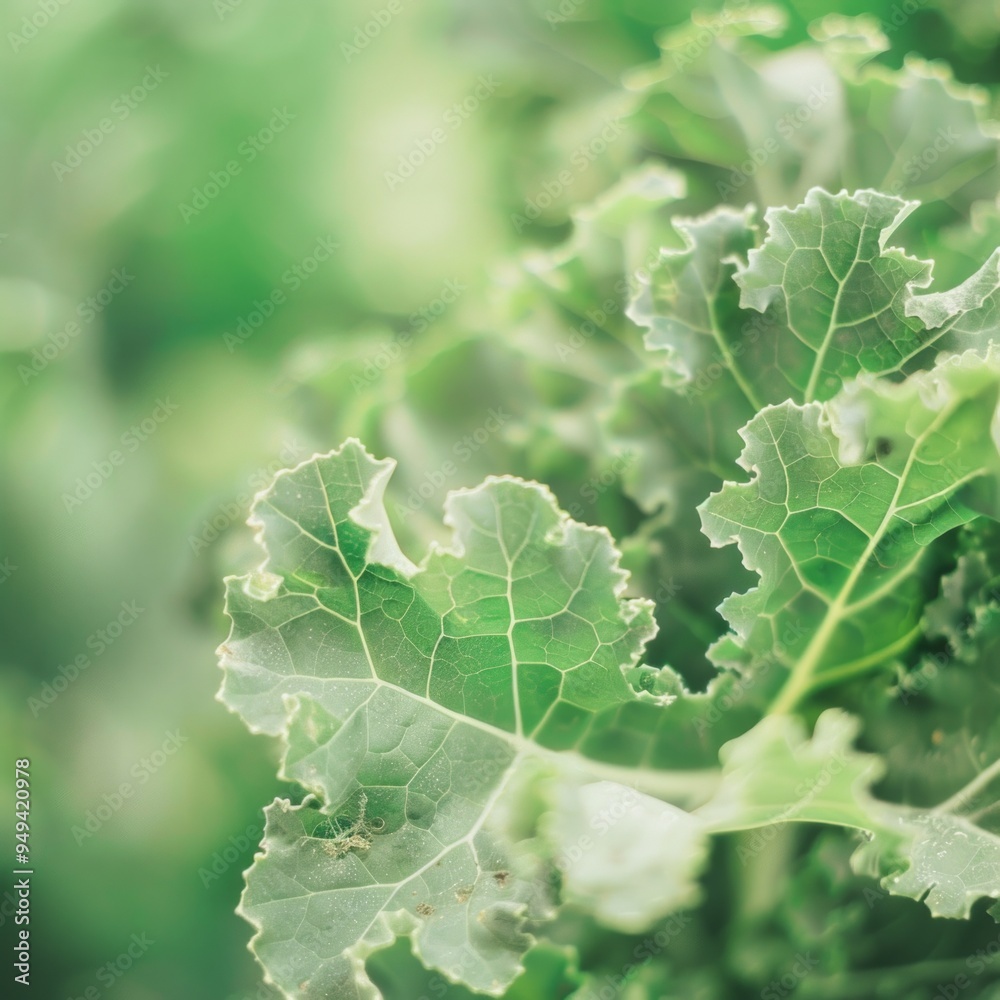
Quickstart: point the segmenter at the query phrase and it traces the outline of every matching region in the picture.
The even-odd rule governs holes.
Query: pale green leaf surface
[[[317,837],[317,810],[277,803],[270,809],[263,854],[249,873],[242,911],[258,929],[253,946],[271,978],[291,996],[376,996],[363,971],[363,957],[401,934],[412,934],[415,952],[427,964],[482,991],[497,993],[516,975],[530,938],[518,928],[525,916],[543,916],[547,903],[530,873],[491,826],[492,812],[525,756],[542,746],[566,750],[583,743],[591,722],[614,706],[638,700],[625,677],[653,630],[648,602],[622,600],[625,578],[606,532],[569,522],[542,488],[507,478],[450,496],[446,515],[455,535],[451,549],[434,548],[418,569],[402,555],[392,538],[381,496],[394,463],[374,460],[355,442],[279,476],[255,504],[252,520],[269,554],[259,575],[229,581],[227,605],[234,629],[221,650],[226,677],[220,697],[257,731],[284,735],[288,748],[282,772],[319,795],[332,827]]]
[[[742,432],[746,445],[739,464],[755,476],[746,484],[728,483],[702,505],[703,528],[716,547],[737,541],[747,567],[761,574],[758,587],[727,599],[721,609],[735,632],[722,648],[741,650],[749,664],[778,661],[790,672],[775,707],[789,709],[814,688],[877,668],[908,649],[919,633],[923,607],[930,598],[922,564],[928,545],[943,534],[977,515],[963,500],[963,493],[981,480],[994,481],[1000,463],[995,440],[984,431],[995,419],[1000,372],[994,355],[985,361],[968,354],[895,385],[872,381],[859,382],[831,403],[767,407]],[[790,630],[797,637],[788,644],[777,638]]]
[[[650,514],[665,504],[684,515],[726,474],[739,450],[738,429],[752,417],[758,405],[754,390],[745,377],[745,366],[737,360],[761,333],[760,317],[740,312],[739,290],[731,279],[739,261],[756,242],[751,213],[722,208],[700,219],[674,219],[674,229],[685,245],[678,249],[662,248],[655,267],[640,281],[627,313],[645,332],[644,342],[661,364],[620,383],[607,422],[611,437],[626,446],[635,457],[623,474],[625,489]]]
[[[543,292],[542,298],[529,300],[536,312],[557,305],[575,326],[578,338],[593,350],[595,335],[620,336],[619,329],[632,330],[623,320],[626,300],[637,277],[652,264],[663,241],[671,236],[669,218],[673,205],[686,195],[685,176],[655,160],[625,174],[614,186],[592,202],[580,206],[572,212],[573,229],[567,241],[548,251],[531,251],[522,257],[524,272]],[[574,337],[558,358],[564,362],[579,351]]]
[[[713,798],[694,813],[711,829],[744,829],[787,821],[816,822],[867,829],[872,823],[870,786],[881,776],[884,767],[878,757],[853,750],[852,743],[860,729],[856,720],[842,711],[831,709],[821,714],[809,739],[800,720],[792,716],[770,715],[748,732],[722,747],[723,779]]]
[[[953,289],[915,297],[906,304],[907,312],[918,319],[928,328],[934,330],[933,342],[936,350],[958,352],[970,349],[985,350],[990,344],[1000,340],[1000,251],[995,251],[981,268],[964,282]]]
[[[629,495],[651,516],[666,504],[673,511],[687,514],[720,480],[731,474],[732,464],[740,449],[739,428],[749,421],[755,412],[735,385],[723,363],[713,363],[699,383],[677,388],[664,384],[663,372],[652,368],[618,385],[614,405],[604,418],[609,437],[633,458],[622,472],[622,482]]]
[[[934,916],[968,918],[973,902],[982,897],[1000,898],[1000,838],[956,813],[964,795],[927,811],[881,801],[873,797],[871,787],[885,772],[880,758],[852,748],[860,728],[858,721],[838,708],[820,714],[811,737],[800,720],[792,716],[772,715],[722,749],[723,777],[714,798],[694,813],[712,831],[730,831],[783,822],[813,822],[851,827],[867,833],[868,841],[857,850],[854,868],[879,877],[889,892],[924,901]]]
[[[667,364],[685,385],[692,382],[713,363],[724,362],[731,375],[739,380],[741,372],[733,363],[731,338],[740,324],[739,295],[731,280],[737,266],[755,245],[756,237],[752,210],[739,211],[721,208],[699,219],[674,219],[674,226],[686,244],[682,250],[664,250],[652,280],[644,283],[629,309],[630,318],[646,330],[645,342],[648,349],[668,351]]]
[[[654,147],[670,159],[698,163],[698,177],[713,200],[770,205],[789,204],[816,186],[832,189],[872,186],[890,194],[943,203],[962,214],[977,200],[996,196],[998,162],[995,123],[984,120],[988,101],[983,90],[957,84],[944,66],[911,56],[898,71],[873,61],[890,44],[874,18],[831,15],[812,25],[815,41],[775,52],[762,46],[754,36],[781,34],[787,18],[782,10],[763,5],[694,16],[692,24],[664,36],[660,62],[631,72],[625,81],[636,93],[636,122]]]
[[[1000,837],[979,827],[963,818],[946,812],[932,811],[905,816],[901,824],[910,838],[908,849],[903,854],[909,865],[902,873],[889,876],[882,883],[893,893],[923,900],[934,916],[958,919],[970,917],[973,903],[982,897],[1000,899]]]
[[[957,83],[948,65],[909,54],[900,70],[892,70],[876,62],[845,76],[845,91],[850,115],[846,116],[844,185],[868,183],[881,190],[931,203],[943,202],[964,215],[978,199],[996,197],[998,179],[997,122],[990,119],[989,95],[983,88]]]
[[[907,315],[906,306],[913,289],[929,285],[931,266],[887,245],[890,236],[917,204],[870,190],[832,195],[814,188],[796,209],[771,208],[765,215],[769,233],[762,246],[749,252],[747,265],[734,278],[742,291],[741,306],[763,312],[773,307],[779,332],[765,341],[770,352],[763,369],[765,377],[778,382],[760,397],[768,403],[789,399],[806,402],[832,396],[847,381],[863,371],[879,374],[897,371],[923,346],[921,323]]]
[[[751,212],[722,208],[696,220],[674,220],[685,247],[663,250],[658,265],[632,302],[628,315],[645,330],[645,345],[662,361],[663,389],[657,394],[650,380],[636,377],[622,384],[609,425],[613,437],[628,443],[638,457],[628,471],[625,486],[646,511],[677,501],[684,491],[682,478],[708,472],[716,481],[727,478],[740,450],[737,429],[767,404],[828,399],[861,373],[892,376],[932,365],[936,354],[975,346],[982,352],[988,345],[997,284],[995,259],[976,277],[954,291],[917,296],[930,282],[931,265],[887,244],[896,228],[917,204],[869,190],[833,195],[814,188],[799,207],[767,210],[767,234],[759,247]]]

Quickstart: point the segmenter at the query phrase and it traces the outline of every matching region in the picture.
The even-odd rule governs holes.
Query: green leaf
[[[685,176],[653,160],[623,175],[619,182],[592,202],[578,206],[572,213],[572,231],[565,242],[548,251],[529,251],[522,256],[524,284],[515,281],[507,305],[529,310],[534,325],[552,310],[569,330],[553,344],[546,345],[559,363],[572,369],[586,365],[587,355],[606,353],[605,362],[621,364],[624,356],[607,348],[617,340],[629,348],[635,347],[633,329],[625,320],[625,306],[637,280],[656,260],[661,246],[673,238],[669,220],[677,202],[686,194]]]
[[[757,240],[751,213],[722,208],[700,219],[674,219],[674,229],[685,245],[680,249],[663,248],[657,265],[641,284],[628,309],[629,318],[646,330],[644,340],[657,362],[658,380],[645,373],[622,383],[608,424],[613,437],[631,447],[638,458],[628,472],[627,487],[644,509],[651,512],[666,501],[676,510],[690,505],[684,481],[704,473],[723,478],[739,449],[738,428],[748,421],[761,403],[743,357],[748,345],[760,337],[762,324],[739,310],[739,291],[732,279],[741,260]]]
[[[998,179],[995,123],[985,121],[989,98],[982,89],[956,84],[948,67],[910,55],[898,71],[874,61],[890,44],[875,18],[831,15],[812,24],[814,41],[791,49],[762,44],[762,39],[783,34],[788,19],[785,10],[764,4],[695,15],[691,24],[663,36],[660,62],[627,73],[626,85],[636,93],[635,123],[653,149],[689,168],[691,192],[707,207],[720,200],[767,205],[791,204],[816,185],[831,190],[871,186],[885,192],[938,203],[931,209],[940,222],[951,221],[952,211],[964,215],[976,201],[995,199]]]
[[[412,954],[407,941],[400,941],[391,947],[373,955],[368,964],[370,975],[387,1000],[410,1000],[421,997],[436,1000],[474,1000],[477,995],[461,985],[449,983],[438,973],[426,970]],[[525,957],[525,970],[503,995],[505,1000],[537,1000],[541,997],[551,1000],[563,1000],[574,995],[585,979],[578,971],[575,949],[538,943]]]
[[[645,343],[650,350],[667,352],[666,366],[685,389],[712,365],[721,366],[736,384],[716,391],[716,396],[727,390],[743,394],[755,409],[760,405],[741,365],[737,365],[734,346],[742,321],[738,292],[731,282],[737,267],[757,241],[752,209],[742,212],[721,208],[699,219],[674,219],[674,227],[685,243],[682,250],[664,250],[652,281],[646,282],[630,306],[629,315],[639,326],[646,328]]]
[[[901,825],[910,838],[904,857],[908,863],[904,872],[884,878],[883,884],[891,892],[924,901],[933,916],[968,920],[974,903],[982,897],[1000,899],[1000,837],[982,829],[961,817],[939,810],[904,817]]]
[[[908,314],[918,318],[927,328],[934,329],[934,346],[939,350],[958,352],[970,349],[982,351],[1000,338],[1000,251],[995,251],[978,271],[954,289],[915,297],[906,306]]]
[[[861,373],[887,376],[931,366],[938,352],[988,347],[998,285],[995,256],[978,275],[954,291],[917,296],[930,282],[931,265],[887,244],[896,229],[917,204],[869,190],[833,195],[814,188],[799,207],[767,210],[767,236],[759,247],[752,212],[721,208],[697,220],[675,219],[674,226],[686,246],[662,251],[660,262],[634,299],[628,315],[646,331],[645,344],[661,362],[663,390],[657,394],[651,378],[638,376],[622,384],[609,425],[611,435],[637,454],[625,485],[646,511],[667,503],[682,507],[683,478],[707,471],[716,481],[727,478],[741,448],[736,430],[767,404],[828,399]]]
[[[659,63],[638,67],[626,75],[626,86],[636,93],[636,124],[660,152],[679,161],[723,167],[744,159],[750,141],[781,116],[781,97],[753,64],[763,51],[754,36],[780,36],[787,23],[787,13],[777,6],[764,4],[714,13],[695,13],[690,24],[668,33],[660,41],[662,52]],[[706,184],[703,170],[692,177],[700,184]],[[718,201],[718,191],[711,189],[712,202]]]
[[[362,965],[367,954],[408,933],[422,962],[478,990],[497,994],[517,975],[529,938],[523,920],[545,916],[549,904],[532,868],[498,826],[498,804],[542,747],[560,751],[562,765],[583,760],[572,753],[601,714],[628,702],[659,708],[636,695],[626,679],[653,630],[649,602],[622,599],[625,578],[607,532],[570,522],[543,488],[512,479],[496,479],[448,498],[446,518],[455,535],[450,549],[434,548],[418,568],[400,552],[388,523],[382,497],[394,463],[372,459],[356,441],[282,474],[255,504],[251,521],[269,552],[260,573],[228,582],[227,607],[234,627],[221,652],[226,677],[220,697],[256,731],[283,735],[287,748],[281,773],[317,794],[322,810],[278,800],[269,810],[263,852],[249,873],[241,912],[258,928],[253,947],[272,980],[291,996],[376,997]]]
[[[628,315],[646,330],[645,342],[661,363],[617,384],[614,405],[606,419],[607,435],[630,459],[622,474],[622,486],[649,517],[633,538],[623,538],[622,545],[641,591],[656,599],[663,657],[694,687],[702,687],[714,672],[703,652],[720,634],[724,624],[712,611],[742,576],[737,560],[714,557],[699,529],[694,507],[727,475],[740,446],[738,431],[756,412],[731,365],[733,351],[740,352],[749,330],[760,331],[753,317],[740,328],[738,287],[731,280],[738,259],[756,241],[750,213],[721,209],[701,220],[674,219],[675,238],[685,245],[679,249],[662,248],[651,276],[642,280]]]
[[[851,748],[860,728],[857,720],[839,710],[829,709],[818,718],[812,735],[806,738],[804,723],[790,715],[769,715],[746,734],[724,745],[720,755],[723,766],[723,779],[713,799],[695,812],[712,830],[750,829],[779,822],[813,822],[867,829],[871,827],[874,802],[869,790],[885,769],[878,757]]]
[[[883,874],[882,885],[893,894],[906,896],[925,902],[933,916],[968,920],[974,903],[981,898],[1000,899],[1000,837],[996,830],[996,817],[989,815],[996,805],[996,783],[1000,773],[1000,759],[995,759],[950,797],[929,808],[879,803],[875,812],[882,824],[872,823],[873,838],[858,851],[853,860],[856,870],[868,873]]]
[[[774,386],[761,395],[767,403],[788,399],[805,402],[828,398],[860,372],[879,374],[896,372],[924,346],[921,323],[907,315],[906,307],[913,289],[929,285],[931,265],[886,245],[890,236],[917,204],[870,190],[832,195],[815,188],[795,210],[780,208],[767,210],[768,236],[761,248],[750,251],[747,267],[739,269],[735,280],[742,290],[741,305],[763,313],[770,308],[779,332],[764,339],[763,377]],[[757,359],[750,358],[746,364],[753,372]]]
[[[734,634],[716,652],[741,657],[755,671],[778,663],[785,680],[773,709],[786,712],[817,688],[875,670],[902,654],[920,635],[922,609],[932,595],[923,565],[929,544],[977,514],[964,500],[977,482],[994,482],[1000,462],[994,438],[983,431],[995,422],[1000,375],[997,359],[964,355],[896,385],[870,380],[860,381],[828,404],[785,404],[764,409],[742,432],[746,445],[739,464],[755,476],[746,484],[728,483],[701,506],[704,530],[715,547],[737,542],[747,567],[761,574],[758,588],[729,598],[721,608]]]
[[[607,424],[610,438],[633,457],[623,475],[624,488],[652,518],[638,534],[638,579],[652,579],[646,593],[658,592],[656,551],[670,552],[670,575],[685,579],[684,592],[670,602],[658,602],[657,621],[670,628],[671,649],[663,654],[693,685],[705,684],[707,666],[700,652],[719,636],[714,619],[702,609],[719,604],[737,585],[732,568],[700,550],[688,515],[702,498],[732,476],[731,468],[741,452],[738,428],[751,421],[760,404],[830,396],[863,372],[892,377],[933,363],[935,354],[974,345],[982,354],[988,345],[988,321],[992,306],[988,264],[979,280],[980,294],[961,290],[922,296],[914,294],[929,283],[931,266],[887,245],[894,230],[915,205],[873,191],[833,195],[815,189],[800,207],[768,211],[768,236],[758,248],[752,212],[721,208],[698,220],[674,219],[683,248],[662,250],[660,262],[630,306],[629,314],[642,328],[657,366],[620,384]],[[793,657],[809,627],[808,619],[796,618],[781,625],[778,645]],[[741,671],[747,663],[741,651],[722,644],[714,647],[715,662]],[[693,623],[692,643],[684,640]]]
[[[860,729],[858,721],[837,708],[821,713],[810,737],[800,719],[774,714],[722,749],[723,777],[715,797],[693,814],[715,832],[751,829],[780,822],[807,822],[839,825],[867,832],[868,840],[856,853],[853,864],[859,870],[882,875],[882,885],[891,893],[925,901],[933,916],[968,919],[973,902],[982,897],[1000,898],[1000,838],[956,813],[958,809],[1000,773],[1000,764],[992,766],[952,799],[928,811],[881,801],[872,796],[871,787],[884,771],[880,758],[856,751],[852,745]],[[739,849],[740,860],[746,862],[761,849],[752,841]]]
[[[932,639],[939,637],[946,638],[951,655],[973,664],[991,650],[992,645],[1000,635],[1000,524],[983,519],[962,530],[958,540],[958,554],[954,570],[942,577],[940,594],[928,605],[925,615],[927,636]]]
[[[650,663],[669,662],[691,690],[702,690],[717,671],[706,658],[706,649],[725,632],[725,622],[714,609],[735,589],[753,584],[753,577],[741,565],[738,551],[713,552],[700,527],[696,506],[728,476],[728,464],[739,451],[739,428],[754,415],[737,392],[683,394],[665,389],[661,372],[651,368],[637,378],[622,384],[613,409],[607,416],[607,433],[629,459],[621,475],[622,488],[642,509],[647,516],[634,533],[621,538],[623,561],[632,575],[634,592],[654,598],[660,631],[649,648]]]
[[[998,523],[981,519],[960,532],[957,565],[941,579],[940,594],[926,607],[924,625],[926,637],[914,668],[901,671],[896,686],[889,691],[871,690],[863,697],[870,744],[881,753],[889,768],[883,784],[885,794],[922,806],[936,804],[915,822],[911,868],[893,883],[897,891],[918,897],[933,886],[927,901],[936,913],[947,916],[967,916],[969,903],[980,895],[1000,895],[1000,813],[997,809],[1000,766],[1000,606],[997,589]]]

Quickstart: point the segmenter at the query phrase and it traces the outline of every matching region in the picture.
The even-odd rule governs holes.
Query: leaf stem
[[[643,794],[674,804],[687,803],[690,809],[702,805],[713,796],[722,779],[721,769],[699,769],[683,771],[652,770],[609,764],[578,756],[576,761],[590,775],[596,779],[610,781],[633,788]],[[556,761],[567,756],[556,752],[549,758]]]
[[[764,407],[757,397],[750,383],[746,380],[736,364],[736,360],[728,343],[725,339],[720,328],[714,300],[710,295],[706,294],[706,302],[709,315],[710,328],[714,339],[718,345],[725,363],[738,386],[751,406],[758,412]]]
[[[917,456],[928,437],[939,429],[940,425],[953,413],[956,403],[943,408],[914,441],[905,465],[898,478],[896,489],[880,524],[872,536],[825,615],[822,622],[769,709],[770,714],[786,714],[791,712],[814,684],[814,676],[829,642],[841,622],[853,592],[869,562],[881,543],[898,510],[897,506]]]
[[[964,805],[993,781],[996,777],[1000,776],[1000,757],[989,766],[982,771],[961,789],[948,799],[936,806],[934,811],[953,813],[955,809],[959,808]]]
[[[804,395],[804,403],[810,403],[815,399],[818,383],[833,334],[839,325],[838,316],[844,290],[858,264],[862,243],[859,239],[852,262],[843,280],[839,282],[831,313],[827,331],[817,352]],[[826,262],[831,275],[835,274],[833,268]],[[865,218],[866,225],[870,207]],[[792,318],[789,317],[789,326]]]

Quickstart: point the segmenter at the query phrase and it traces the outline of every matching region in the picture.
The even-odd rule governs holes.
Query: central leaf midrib
[[[669,801],[678,797],[685,798],[706,788],[710,792],[712,783],[719,772],[715,769],[679,770],[618,765],[588,757],[576,750],[558,750],[545,747],[528,736],[500,728],[494,724],[460,712],[412,690],[385,679],[376,673],[371,677],[356,677],[310,678],[321,683],[328,682],[335,685],[371,685],[374,690],[381,686],[413,700],[443,715],[458,724],[466,724],[505,741],[513,747],[516,754],[533,754],[538,757],[569,762],[597,777],[629,785],[656,797]],[[317,609],[332,614],[363,632],[365,628],[352,620],[333,612],[319,601],[315,594],[296,592],[298,596],[314,599]],[[611,711],[626,704],[643,704],[638,698],[607,709]],[[282,680],[287,680],[289,675],[267,671]],[[533,732],[537,732],[541,726],[541,721]]]
[[[850,599],[870,560],[899,511],[898,502],[919,452],[931,434],[935,433],[960,404],[956,401],[944,407],[915,440],[897,482],[896,489],[880,524],[823,617],[823,621],[769,709],[770,713],[779,714],[791,711],[810,688],[817,668],[832,636],[850,607]]]
[[[702,274],[696,270],[698,280],[704,294],[708,316],[710,333],[722,352],[723,358],[734,380],[741,391],[754,410],[762,410],[762,404],[757,398],[752,386],[745,378],[736,363],[735,356],[720,327],[716,307],[716,297],[718,293],[718,284],[711,294],[706,286]]]
[[[871,209],[870,204],[866,209],[864,221],[851,264],[843,280],[838,283],[838,288],[834,301],[828,328],[817,352],[805,393],[804,402],[809,404],[815,397],[816,387],[834,331],[840,327],[838,316],[843,292],[859,261],[861,248],[864,238],[864,229],[867,228]],[[823,258],[831,274],[836,276],[822,248],[821,242],[816,248]],[[789,323],[791,326],[791,318],[789,314]]]

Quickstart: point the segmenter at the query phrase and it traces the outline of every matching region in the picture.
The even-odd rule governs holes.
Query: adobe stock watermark
[[[180,407],[168,397],[156,400],[156,406],[150,414],[123,432],[119,439],[120,448],[113,449],[107,456],[91,463],[93,471],[77,479],[72,491],[62,493],[62,500],[67,511],[70,515],[108,481],[114,474],[159,428]]]
[[[185,224],[189,224],[227,189],[232,180],[241,174],[244,167],[254,162],[298,116],[284,107],[280,108],[274,107],[269,122],[238,144],[235,157],[229,160],[219,169],[210,172],[207,181],[192,189],[189,201],[178,203],[178,209]]]
[[[633,451],[628,449],[612,457],[610,463],[587,479],[579,488],[578,493],[583,502],[575,501],[566,506],[567,512],[573,519],[579,519],[588,508],[592,508],[607,491],[620,482],[622,475],[637,462],[639,456]]]
[[[72,825],[71,831],[78,846],[82,846],[83,842],[92,837],[123,808],[127,801],[158,772],[189,738],[181,734],[180,730],[167,731],[162,744],[151,753],[134,764],[129,773],[136,781],[124,781],[109,793],[104,793],[100,804],[88,810],[83,820],[83,825]]]
[[[445,313],[469,287],[457,279],[448,279],[437,296],[409,316],[409,326],[399,332],[365,360],[360,374],[352,373],[351,382],[356,392],[360,393],[378,381],[385,372],[400,359],[412,343],[415,335],[423,333]]]
[[[351,43],[343,42],[340,47],[347,63],[367,49],[408,5],[409,0],[389,0],[384,6],[371,11],[368,19],[361,24],[355,25]]]
[[[918,153],[909,157],[902,166],[902,176],[886,186],[887,192],[898,196],[910,186],[917,183],[921,177],[936,165],[944,154],[959,141],[959,133],[951,126],[938,128],[932,141]]]
[[[208,888],[212,883],[218,881],[236,863],[241,859],[245,859],[248,851],[259,843],[263,831],[260,827],[249,824],[243,832],[235,836],[230,836],[225,847],[213,853],[207,867],[202,867],[197,871],[204,888]]]
[[[640,793],[633,787],[625,786],[620,794],[608,804],[602,805],[599,811],[592,813],[589,817],[587,826],[593,833],[580,832],[574,841],[564,844],[560,849],[554,863],[557,870],[566,871],[571,865],[578,864],[596,845],[596,839],[602,838],[610,831],[640,803]]]
[[[136,600],[122,602],[118,614],[88,636],[83,646],[90,652],[80,652],[68,663],[59,665],[56,672],[49,681],[43,682],[36,696],[30,696],[26,702],[35,719],[45,709],[51,706],[62,693],[81,676],[83,672],[91,667],[95,659],[99,657],[118,640],[146,609],[138,605]]]
[[[600,332],[605,329],[605,323],[625,311],[628,315],[627,303],[638,291],[642,284],[649,284],[653,279],[653,275],[661,259],[661,250],[657,248],[650,252],[645,261],[615,283],[613,290],[617,297],[608,297],[596,307],[585,310],[585,320],[578,326],[573,328],[568,336],[555,344],[556,353],[560,361],[565,361],[582,348]]]
[[[721,350],[716,350],[709,362],[692,374],[691,378],[677,387],[678,392],[689,399],[697,399],[710,389],[722,376],[732,371],[732,362],[738,359],[764,335],[780,328],[776,318],[770,313],[759,313],[753,312],[740,328],[740,337],[727,344],[729,354],[728,358]]]
[[[653,279],[655,272],[661,267],[663,256],[663,250],[658,245],[648,252],[643,262],[635,267],[625,276],[617,281],[614,287],[614,291],[621,301],[627,302],[638,293],[644,284],[649,284]],[[617,310],[619,303],[610,298],[606,303],[614,303]]]
[[[943,652],[927,652],[922,654],[920,664],[914,669],[901,673],[894,693],[901,705],[908,706],[911,700],[917,700],[954,660],[954,656]],[[872,557],[882,563],[897,538],[902,537],[905,543],[911,536],[907,530],[910,526],[905,522],[886,535],[874,551]],[[987,591],[985,587],[981,591],[978,599],[984,607],[991,605],[995,607],[1000,601],[1000,586],[993,586]],[[892,565],[899,564],[897,558]],[[976,634],[970,629],[969,634]]]
[[[988,971],[997,973],[1000,969],[994,967],[1000,960],[1000,935],[983,947],[966,957],[965,963],[968,973],[958,973],[950,980],[936,985],[936,990],[931,1000],[956,1000],[963,995],[965,991],[974,985],[976,980]]]
[[[729,679],[730,688],[716,700],[712,701],[704,715],[695,718],[693,724],[700,738],[724,717],[729,711],[743,703],[747,695],[763,680],[769,677],[772,671],[799,640],[812,635],[812,630],[802,624],[801,618],[785,625],[775,644],[771,654],[745,674],[729,672],[719,676]]]
[[[69,1000],[99,1000],[102,995],[102,987],[105,992],[112,988],[156,942],[148,937],[146,932],[132,934],[129,943],[120,954],[100,967],[95,973],[96,984],[88,987],[81,993],[67,999]]]
[[[904,674],[896,688],[896,693],[898,701],[905,706],[924,692],[938,676],[942,669],[951,662],[951,657],[942,653],[928,653],[923,655],[919,667]]]
[[[586,6],[590,0],[561,0],[558,4],[548,9],[544,16],[551,29],[555,30],[559,25],[576,19],[582,8]]]
[[[600,332],[604,329],[604,325],[609,317],[615,315],[621,311],[621,304],[619,300],[608,298],[603,302],[602,306],[586,310],[585,314],[586,318],[579,326],[572,329],[567,337],[559,341],[555,345],[556,353],[560,361],[564,361],[581,349]]]
[[[737,849],[737,856],[742,864],[758,856],[776,837],[782,823],[792,820],[839,774],[847,767],[847,761],[842,753],[836,751],[814,777],[798,783],[793,791],[797,800],[780,812],[769,825],[755,829],[746,844],[741,844]]]
[[[383,175],[389,191],[393,191],[414,175],[456,131],[460,129],[469,119],[498,89],[499,85],[491,75],[478,77],[477,86],[461,100],[456,102],[442,114],[442,125],[434,127],[427,135],[418,138],[407,152],[399,156],[395,171],[385,171]]]
[[[101,289],[78,304],[75,311],[75,318],[69,321],[60,329],[48,335],[41,347],[31,350],[31,364],[19,364],[18,373],[24,385],[42,373],[53,361],[57,360],[80,334],[103,313],[113,299],[127,288],[136,277],[124,268],[117,268],[111,272],[111,276]]]
[[[560,845],[554,863],[555,870],[564,878],[575,879],[586,893],[613,894],[615,878],[629,878],[628,862],[624,862],[624,876],[619,872],[618,851],[613,843],[602,848],[601,842],[612,830],[619,828],[616,839],[620,845],[631,841],[641,828],[660,843],[676,843],[677,825],[681,824],[680,843],[685,841],[684,825],[697,822],[679,810],[661,811],[657,802],[650,810],[651,801],[634,787],[602,784],[606,790],[598,791],[599,786],[584,787],[580,793],[581,814],[579,818],[574,817],[571,824],[559,819],[554,820],[567,833],[573,830],[573,839]],[[610,1000],[625,988],[647,963],[686,927],[691,919],[685,912],[672,914],[666,923],[635,947],[630,960],[622,965],[618,974],[610,974],[592,984],[590,992],[582,996]]]
[[[457,475],[459,468],[476,454],[512,417],[501,408],[494,408],[489,411],[483,423],[454,443],[450,451],[454,458],[446,459],[439,468],[427,472],[416,486],[411,488],[404,503],[395,503],[395,513],[404,521],[421,509],[444,488],[447,483]]]
[[[605,121],[602,131],[589,141],[576,147],[569,158],[570,167],[562,170],[556,175],[543,183],[542,188],[524,202],[521,212],[512,213],[510,218],[516,232],[520,233],[539,219],[545,210],[550,207],[572,187],[576,181],[626,130],[621,118]]]
[[[926,8],[930,0],[903,0],[902,4],[893,4],[887,20],[880,20],[880,28],[885,34],[890,35],[906,24],[915,13]]]
[[[747,158],[732,168],[726,180],[718,181],[716,185],[720,198],[727,198],[739,190],[765,166],[775,154],[779,153],[792,137],[809,122],[823,108],[833,99],[836,91],[825,85],[814,85],[805,100],[793,110],[785,113],[775,122],[772,131],[760,144],[746,150]]]
[[[649,284],[653,279],[653,275],[661,259],[661,250],[657,248],[649,253],[644,263],[637,266],[627,275],[616,282],[613,289],[617,297],[608,297],[598,306],[585,310],[585,319],[578,327],[574,327],[568,337],[556,343],[555,348],[559,361],[564,361],[582,348],[600,332],[608,321],[624,311],[628,314],[627,303],[639,290],[642,284]]]
[[[242,4],[244,0],[213,0],[213,9],[220,21],[224,20],[228,15],[238,9]]]
[[[285,1000],[285,995],[276,988],[269,985],[261,981],[252,993],[239,993],[227,995],[223,1000]]]
[[[255,470],[246,480],[247,492],[240,492],[233,500],[222,504],[212,516],[203,520],[199,532],[188,536],[188,543],[194,555],[198,555],[236,522],[244,522],[255,494],[267,488],[280,470],[294,466],[306,457],[307,452],[296,441],[281,445],[277,459]]]
[[[9,918],[14,917],[19,913],[23,913],[23,905],[20,900],[24,898],[20,894],[16,895],[13,891],[7,890],[4,894],[0,906],[0,927],[4,926]]]
[[[108,115],[100,119],[93,127],[85,128],[76,143],[66,145],[64,161],[54,160],[52,165],[56,178],[61,182],[103,143],[104,139],[115,131],[118,125],[127,120],[130,116],[169,75],[158,64],[154,67],[147,65],[145,74],[141,81],[129,90],[122,93],[111,102]]]
[[[676,48],[672,50],[675,66],[679,69],[685,69],[698,59],[730,26],[740,23],[741,19],[738,15],[749,7],[751,0],[730,0],[721,12],[706,13],[697,11],[692,15],[692,26],[694,30],[688,32],[686,43],[682,48]]]
[[[615,1000],[649,963],[658,956],[692,924],[693,918],[684,911],[672,915],[654,932],[652,932],[635,946],[630,957],[632,960],[624,963],[617,974],[613,973],[605,974],[598,981],[590,983],[579,996],[579,1000]]]
[[[674,576],[669,576],[665,582],[660,582],[651,597],[651,599],[657,607],[661,606],[673,600],[684,589],[683,584],[675,580]]]
[[[35,10],[31,15],[27,15],[22,18],[19,32],[9,31],[7,38],[15,54],[19,51],[37,36],[73,0],[39,0]]]
[[[796,954],[786,973],[778,979],[772,980],[760,993],[762,1000],[784,1000],[792,994],[807,975],[820,965],[819,960],[813,957],[811,952],[801,953]]]
[[[319,270],[320,266],[330,260],[333,253],[340,245],[330,235],[319,238],[310,253],[284,271],[281,277],[281,287],[275,287],[264,300],[255,300],[252,309],[245,315],[238,318],[233,331],[223,331],[222,339],[230,354],[254,335],[274,314],[276,309],[286,304],[290,295],[296,292]]]

